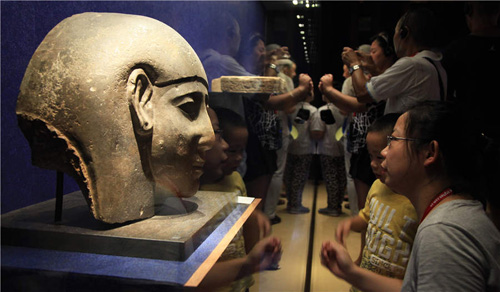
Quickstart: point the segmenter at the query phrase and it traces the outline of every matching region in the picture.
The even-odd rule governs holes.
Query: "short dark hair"
[[[399,20],[401,28],[407,27],[416,43],[422,46],[433,48],[440,44],[440,27],[438,23],[438,19],[433,11],[427,8],[423,7],[413,7],[408,10]]]
[[[373,132],[382,133],[388,135],[390,135],[393,131],[394,126],[396,123],[401,114],[399,113],[390,113],[378,118],[372,123],[368,129],[367,133]]]
[[[467,15],[471,16],[474,11],[480,15],[494,15],[498,13],[499,13],[500,7],[500,3],[496,1],[468,1],[464,3],[464,13]]]
[[[224,132],[234,128],[241,128],[241,127],[245,128],[247,127],[246,123],[244,119],[241,115],[234,111],[230,109],[221,107],[213,107],[212,109],[216,112],[220,125],[221,128]]]
[[[252,54],[252,52],[260,40],[264,42],[264,37],[259,32],[255,32],[248,37],[249,38],[243,39],[242,39],[239,52],[238,51],[237,59],[239,60],[243,60],[247,57]]]
[[[372,37],[370,40],[372,42],[376,40],[377,41],[379,45],[383,50],[384,55],[387,57],[393,56],[396,57],[396,56],[393,43],[393,39],[391,35],[389,33],[385,32],[380,32]]]

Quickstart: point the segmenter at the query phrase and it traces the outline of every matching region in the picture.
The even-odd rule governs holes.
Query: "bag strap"
[[[428,57],[422,57],[431,63],[433,65],[437,72],[439,82],[440,90],[440,100],[443,101],[445,100],[445,96],[443,83],[442,80],[441,75],[436,65],[432,59]]]

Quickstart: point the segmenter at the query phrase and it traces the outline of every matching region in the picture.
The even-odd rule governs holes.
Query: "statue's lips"
[[[202,175],[203,173],[203,169],[205,162],[206,161],[200,158],[198,160],[197,158],[193,164],[193,170],[194,174],[198,177]]]
[[[205,160],[200,157],[196,157],[193,163],[193,167],[198,168],[203,168],[204,164],[205,164]]]

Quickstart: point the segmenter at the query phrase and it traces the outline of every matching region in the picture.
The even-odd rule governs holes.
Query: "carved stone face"
[[[154,190],[158,185],[177,195],[185,197],[194,195],[198,187],[205,151],[211,147],[215,138],[206,110],[207,82],[205,73],[200,61],[192,48],[178,33],[163,23],[144,16],[108,13],[83,13],[65,19],[49,32],[34,54],[27,69],[21,86],[16,109],[19,124],[30,144],[34,164],[41,167],[63,171],[74,177],[84,194],[95,217],[105,222],[114,223],[150,217],[154,215]]]
[[[203,172],[203,167],[205,160],[205,152],[211,147],[213,132],[206,108],[206,101],[207,89],[198,83],[191,82],[155,89],[159,96],[153,96],[154,120],[151,153],[151,163],[152,171],[155,182],[172,191],[179,197],[188,197],[194,194],[199,186],[199,179]]]

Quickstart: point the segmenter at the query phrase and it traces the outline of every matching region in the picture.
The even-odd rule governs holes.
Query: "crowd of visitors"
[[[278,76],[287,84],[285,92],[271,95],[268,100],[259,102],[242,98],[244,116],[227,109],[216,109],[223,131],[221,138],[229,143],[219,157],[227,168],[210,181],[222,184],[238,182],[250,197],[262,198],[262,202],[253,222],[255,231],[244,240],[251,248],[237,256],[247,260],[265,246],[274,248],[263,259],[269,263],[276,260],[279,253],[279,240],[260,243],[269,236],[269,224],[285,224],[275,211],[279,204],[286,203],[286,212],[297,215],[309,213],[310,209],[302,204],[302,195],[314,157],[318,157],[328,196],[326,207],[318,210],[320,214],[337,217],[342,215],[342,202],[348,192],[349,180],[354,181],[356,201],[350,201],[352,216],[341,221],[335,228],[333,241],[323,242],[321,252],[321,263],[335,275],[350,283],[354,291],[500,291],[500,248],[499,197],[493,185],[500,169],[499,132],[492,106],[486,101],[494,96],[494,75],[481,68],[493,62],[498,65],[500,32],[498,22],[500,7],[498,3],[467,2],[465,11],[471,34],[438,51],[437,20],[432,11],[422,8],[406,11],[395,25],[394,34],[382,31],[371,38],[368,51],[344,47],[340,57],[346,67],[342,91],[335,88],[333,74],[324,74],[316,84],[322,97],[314,96],[314,84],[310,75],[295,73],[298,69],[287,47],[274,44],[266,45],[262,36],[256,33],[246,40],[241,41],[238,22],[229,15],[222,15],[224,38],[205,51],[201,57],[210,80],[223,76]],[[362,232],[361,250],[358,260],[351,260],[344,239],[350,231]],[[310,103],[316,98],[324,102],[319,108]],[[237,139],[232,124],[237,124],[240,129]],[[260,119],[252,119],[257,111]]]

